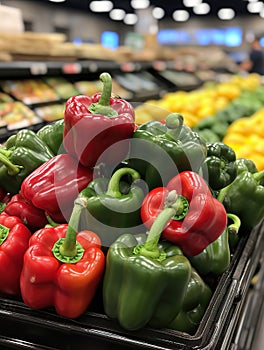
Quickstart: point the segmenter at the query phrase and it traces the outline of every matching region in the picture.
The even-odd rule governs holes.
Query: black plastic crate
[[[153,329],[147,327],[141,330],[130,332],[123,329],[114,321],[109,319],[103,312],[92,305],[86,313],[76,320],[65,319],[56,314],[53,309],[43,310],[31,310],[20,301],[9,298],[0,298],[0,349],[68,350],[81,350],[85,349],[94,350],[113,350],[138,349],[161,350],[188,350],[192,349],[203,350],[221,349],[227,350],[229,346],[243,309],[253,276],[261,259],[264,244],[263,235],[264,225],[260,224],[248,234],[242,236],[232,257],[229,269],[218,279],[212,298],[205,314],[197,330],[194,335],[167,329]]]

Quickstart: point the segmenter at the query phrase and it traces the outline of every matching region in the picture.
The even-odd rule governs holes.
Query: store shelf
[[[258,267],[255,275],[250,286],[243,310],[239,316],[237,326],[234,330],[234,335],[231,344],[230,350],[263,350],[263,333],[264,311],[264,253],[262,252]]]
[[[85,61],[68,62],[36,61],[24,61],[4,62],[0,62],[0,73],[2,79],[9,78],[14,78],[19,79],[19,78],[36,76],[55,75],[59,75],[66,74],[64,75],[81,74],[92,73],[100,71],[104,69],[108,70],[119,69],[120,65],[114,62],[108,61]]]
[[[99,80],[99,77],[102,72],[109,72],[123,90],[121,91],[127,91],[127,97],[120,96],[133,103],[141,103],[153,99],[159,99],[165,94],[170,91],[176,91],[177,89],[186,90],[199,87],[200,81],[193,73],[174,72],[174,75],[180,75],[178,80],[182,84],[178,84],[163,77],[161,72],[169,67],[169,62],[130,62],[120,63],[112,61],[102,60],[98,61],[94,60],[81,60],[73,62],[46,61],[48,62],[34,61],[0,62],[1,87],[4,92],[10,95],[12,100],[26,104],[25,108],[29,108],[32,112],[37,113],[37,107],[42,107],[51,106],[55,104],[64,104],[67,99],[57,95],[56,99],[52,98],[50,101],[46,99],[30,102],[31,95],[27,99],[25,96],[21,97],[21,90],[20,97],[12,94],[12,91],[5,91],[4,85],[9,86],[11,90],[17,88],[21,89],[25,83],[28,91],[31,80],[32,90],[38,81],[45,84],[47,78],[52,78],[56,80],[63,79],[74,86],[76,83],[84,81],[93,83]],[[10,128],[9,124],[2,126],[0,130],[0,142],[3,143],[8,137],[16,132],[20,129],[26,127],[36,131],[48,121],[42,119],[31,124],[18,123],[17,129],[13,124]],[[6,108],[5,101],[0,102],[1,114],[3,118]],[[187,79],[182,78],[184,75],[189,77],[189,82],[192,76],[193,85],[186,84]],[[83,93],[78,91],[72,95]],[[12,123],[8,116],[9,123]],[[35,119],[39,119],[37,114]],[[99,91],[97,86],[96,92]],[[91,94],[85,92],[84,94]],[[33,90],[29,94],[35,91]],[[63,112],[61,117],[63,118]]]
[[[32,76],[55,75],[66,75],[79,74],[94,73],[102,71],[113,71],[118,70],[122,72],[134,72],[142,70],[147,70],[154,65],[150,62],[130,62],[120,63],[112,61],[102,60],[80,60],[78,61],[69,62],[57,61],[22,61],[4,62],[0,62],[0,70],[1,78],[19,78]]]

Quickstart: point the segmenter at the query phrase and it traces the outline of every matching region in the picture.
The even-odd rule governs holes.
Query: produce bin
[[[125,331],[114,321],[109,319],[103,312],[100,291],[86,313],[77,319],[73,320],[63,318],[57,315],[52,308],[45,310],[30,310],[22,301],[12,298],[0,298],[0,317],[1,321],[0,334],[0,349],[69,350],[77,349],[102,350],[140,349],[159,350],[220,349],[227,350],[232,343],[239,342],[234,337],[238,335],[239,322],[245,311],[248,293],[251,287],[251,280],[262,262],[264,241],[262,237],[264,229],[264,225],[260,222],[250,233],[242,235],[231,259],[231,263],[228,269],[215,283],[215,288],[212,298],[205,314],[195,334],[191,335],[185,333],[167,329],[158,330],[146,327],[138,331]],[[256,307],[260,306],[255,302]]]

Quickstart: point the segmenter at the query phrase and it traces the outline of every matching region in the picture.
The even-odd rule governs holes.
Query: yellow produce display
[[[182,90],[165,94],[160,100],[149,100],[135,108],[136,123],[140,125],[145,122],[151,120],[163,120],[169,113],[174,112],[181,113],[184,117],[185,124],[191,127],[195,127],[202,119],[215,114],[219,110],[224,109],[230,102],[239,97],[242,91],[251,91],[257,88],[261,84],[261,80],[259,74],[250,74],[243,76],[235,75],[228,81],[218,83],[206,84],[201,88],[188,92]]]
[[[223,142],[233,148],[236,153],[237,158],[248,158],[254,161],[259,171],[264,169],[264,108],[255,113],[250,117],[244,117],[239,119],[235,121],[228,127],[227,132],[224,138],[223,137]]]

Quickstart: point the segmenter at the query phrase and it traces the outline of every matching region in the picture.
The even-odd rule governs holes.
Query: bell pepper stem
[[[239,229],[241,225],[241,221],[239,217],[237,215],[229,213],[227,213],[228,220],[229,219],[233,221],[233,223],[231,224],[229,224],[227,228],[229,233],[232,234],[238,234]]]
[[[222,203],[223,203],[224,200],[229,190],[229,187],[230,189],[232,183],[230,184],[225,187],[221,189],[217,197],[217,200]]]
[[[55,227],[60,225],[61,224],[57,223],[53,220],[52,219],[49,215],[46,214],[46,218],[48,222],[49,223],[45,226],[48,227]]]
[[[101,96],[99,100],[99,104],[103,106],[110,106],[110,98],[112,91],[112,81],[111,77],[109,73],[108,73],[105,72],[100,75],[100,80],[101,80],[103,84],[103,88]]]
[[[166,203],[164,208],[159,214],[152,225],[148,234],[146,242],[142,245],[139,245],[134,248],[134,252],[136,255],[140,255],[161,261],[166,258],[166,253],[158,248],[158,243],[162,232],[167,223],[171,219],[176,215],[178,208],[179,203],[177,194],[175,190],[173,190],[168,193],[166,200]]]
[[[167,130],[166,134],[166,138],[173,141],[177,140],[181,131],[183,124],[183,118],[181,114],[177,113],[172,113],[168,115],[166,119],[166,126],[168,130]]]
[[[8,154],[9,156],[12,152],[4,150],[5,149],[0,149],[0,163],[1,163],[6,166],[8,173],[10,176],[14,176],[18,174],[21,170],[24,167],[22,166],[13,164],[8,158]]]
[[[110,107],[110,101],[112,90],[112,79],[110,74],[105,72],[100,75],[100,79],[103,83],[103,87],[101,95],[98,103],[92,103],[89,107],[88,109],[91,113],[96,114],[101,114],[111,118],[111,117],[115,117],[119,114],[118,113],[117,111]]]
[[[108,189],[107,187],[106,195],[113,197],[118,198],[122,196],[122,194],[120,191],[120,184],[121,178],[125,175],[131,175],[132,179],[132,183],[133,182],[139,179],[140,179],[140,174],[136,171],[134,169],[128,168],[120,168],[113,174],[108,184]]]
[[[75,201],[73,210],[69,221],[68,226],[66,233],[66,237],[60,239],[55,243],[52,251],[55,257],[62,262],[71,263],[75,263],[81,259],[83,255],[84,250],[80,244],[76,239],[79,223],[80,217],[82,210],[86,207],[82,199],[78,197]]]
[[[256,182],[260,182],[263,178],[264,180],[264,170],[262,170],[256,173],[253,173],[253,178],[254,178]]]

